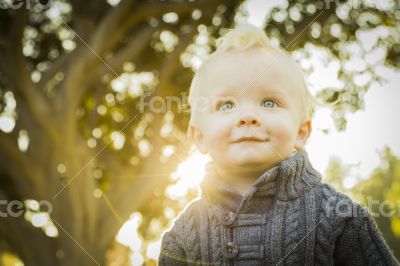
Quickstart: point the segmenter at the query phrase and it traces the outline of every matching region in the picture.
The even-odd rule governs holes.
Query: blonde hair
[[[188,104],[193,107],[193,100],[200,95],[200,89],[198,84],[199,80],[199,74],[204,70],[205,66],[217,56],[228,51],[242,51],[254,47],[258,47],[264,49],[273,53],[284,54],[292,61],[303,78],[304,76],[304,75],[300,67],[290,56],[286,51],[279,47],[273,47],[264,31],[260,28],[246,23],[237,25],[235,28],[221,30],[221,36],[216,41],[216,50],[205,59],[200,67],[196,72],[191,82],[188,100]],[[304,104],[304,119],[311,119],[314,113],[315,100],[309,91],[304,79],[302,83]],[[194,125],[198,115],[195,108],[192,109],[189,123],[187,136],[190,140],[190,126]]]

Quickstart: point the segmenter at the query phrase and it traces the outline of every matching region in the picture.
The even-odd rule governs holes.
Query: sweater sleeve
[[[158,260],[158,265],[162,266],[166,265],[179,266],[187,266],[186,259],[186,255],[183,246],[183,242],[181,236],[183,234],[182,217],[175,221],[175,222],[172,228],[164,234],[162,238],[161,245],[160,254]]]
[[[357,211],[357,215],[348,220],[341,235],[337,238],[334,253],[335,265],[382,265],[395,266],[400,265],[399,263],[393,255],[382,236],[373,219],[367,210],[358,205]]]

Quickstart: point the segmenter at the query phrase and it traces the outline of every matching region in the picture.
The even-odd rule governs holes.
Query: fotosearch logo
[[[400,200],[396,201],[397,202],[386,200],[376,200],[371,197],[367,197],[367,205],[366,207],[369,213],[373,217],[389,217],[396,216],[400,217]],[[329,215],[344,217],[357,217],[359,214],[357,205],[353,202],[348,199],[339,199],[335,197],[330,197],[326,202],[326,209]],[[361,212],[362,215],[368,215],[368,212]]]
[[[50,0],[2,0],[4,1],[0,1],[0,9],[14,9],[14,10],[22,8],[31,9],[44,10],[49,8],[51,4],[52,1]]]
[[[23,202],[16,200],[9,201],[5,200],[0,200],[0,216],[1,218],[14,217],[14,218],[19,217],[23,215],[26,208]],[[49,201],[45,200],[41,200],[43,201],[38,201],[39,209],[42,211],[46,212],[50,215],[51,214],[53,209],[52,205]]]
[[[156,113],[165,113],[169,111],[177,110],[177,112],[187,112],[195,110],[198,112],[203,112],[209,109],[213,102],[213,100],[207,97],[201,96],[196,97],[191,103],[191,107],[189,109],[188,102],[188,97],[185,93],[181,93],[180,96],[164,96],[166,97],[158,96],[153,96],[149,91],[140,97],[139,104],[139,110],[142,114],[146,108],[151,112]],[[175,105],[175,109],[173,108]]]

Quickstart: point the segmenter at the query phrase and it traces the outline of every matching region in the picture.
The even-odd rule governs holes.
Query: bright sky
[[[332,120],[330,117],[330,112],[327,108],[317,111],[314,120],[314,131],[307,148],[310,158],[314,165],[319,171],[324,172],[330,156],[338,156],[345,164],[356,164],[360,162],[359,173],[362,177],[366,178],[379,163],[379,159],[377,151],[382,149],[387,144],[394,152],[398,156],[400,156],[400,130],[398,114],[400,113],[400,106],[397,101],[400,99],[400,92],[398,86],[400,79],[400,73],[390,73],[390,82],[386,85],[379,87],[371,87],[365,98],[365,109],[348,115],[348,122],[347,129],[343,132],[338,132],[334,129]],[[324,135],[319,129],[326,128],[330,129],[330,134]]]

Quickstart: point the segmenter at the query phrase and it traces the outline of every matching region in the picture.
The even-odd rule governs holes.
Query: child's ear
[[[296,141],[295,146],[294,148],[299,151],[300,150],[301,150],[304,146],[311,133],[312,129],[312,125],[311,120],[306,120],[302,122],[299,127]]]
[[[189,132],[191,143],[194,143],[196,147],[201,153],[206,154],[208,151],[204,142],[204,138],[202,133],[200,129],[196,126],[191,125],[190,127],[189,125]]]

